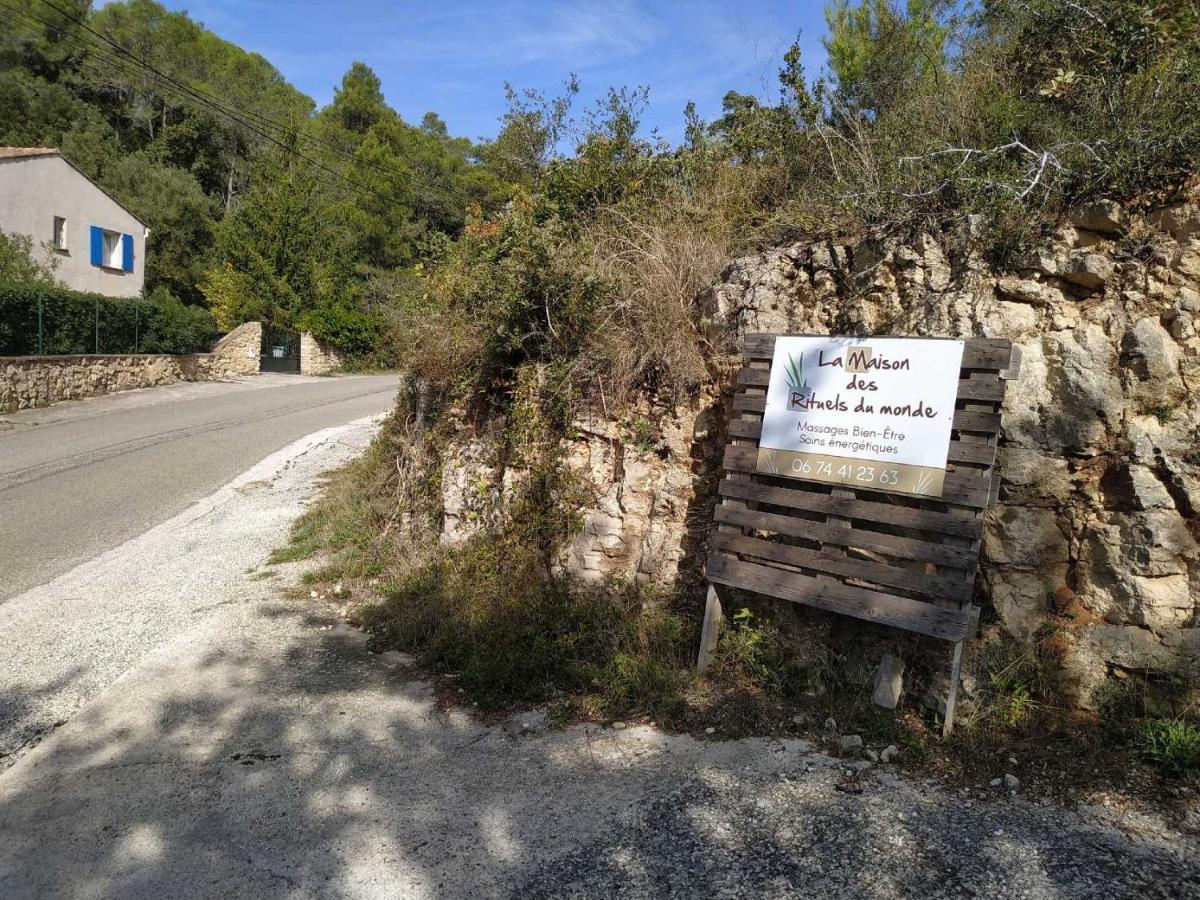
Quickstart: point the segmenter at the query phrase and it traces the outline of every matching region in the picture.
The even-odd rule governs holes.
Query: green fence
[[[201,308],[185,306],[167,294],[144,299],[118,299],[71,291],[60,287],[36,284],[0,282],[0,356],[142,353],[190,353],[207,351],[217,335],[211,313]]]

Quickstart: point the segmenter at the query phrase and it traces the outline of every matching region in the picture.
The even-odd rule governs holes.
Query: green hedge
[[[183,305],[166,291],[156,291],[144,299],[119,299],[77,292],[61,287],[31,283],[0,282],[0,356],[83,354],[98,353],[190,353],[208,351],[216,335],[215,321],[206,309]]]

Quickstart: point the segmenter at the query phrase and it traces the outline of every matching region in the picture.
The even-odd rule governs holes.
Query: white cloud
[[[426,16],[412,33],[390,38],[376,55],[409,61],[455,59],[464,69],[501,63],[516,65],[558,63],[566,71],[643,52],[651,46],[663,29],[656,18],[632,2],[577,5],[550,4],[546,7],[524,4],[491,7],[485,11],[456,9]]]

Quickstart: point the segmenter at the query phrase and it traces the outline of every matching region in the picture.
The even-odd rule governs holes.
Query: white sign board
[[[963,341],[930,339],[782,336],[776,339],[756,468],[762,473],[924,496],[941,496],[963,354]]]

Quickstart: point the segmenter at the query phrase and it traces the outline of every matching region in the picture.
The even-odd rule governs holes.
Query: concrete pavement
[[[260,461],[225,485],[177,515],[44,584],[0,603],[0,740],[0,772],[155,650],[177,639],[190,642],[190,635],[216,615],[231,632],[240,631],[249,600],[273,596],[277,586],[267,577],[250,577],[274,548],[286,543],[289,525],[315,490],[320,474],[343,463],[365,447],[376,430],[379,416],[315,432]]]
[[[129,392],[0,416],[0,602],[49,579],[169,518],[274,451],[311,432],[390,409],[394,402],[397,380],[395,375],[349,376],[335,379],[265,374],[242,382],[185,384]]]

